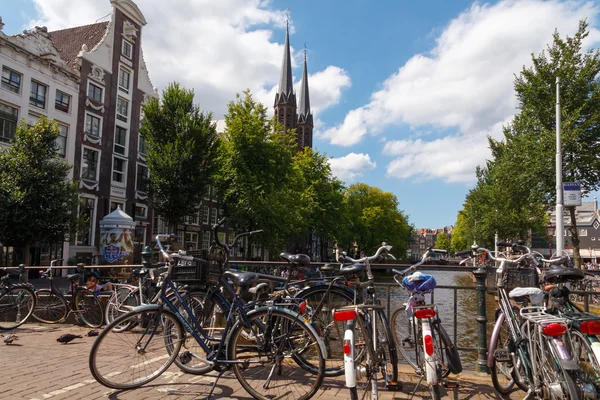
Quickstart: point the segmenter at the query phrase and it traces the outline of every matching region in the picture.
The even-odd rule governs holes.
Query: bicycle
[[[433,276],[424,274],[416,271],[418,266],[422,265],[435,250],[430,248],[425,253],[419,262],[402,271],[393,269],[394,279],[398,285],[408,291],[410,296],[405,304],[393,313],[391,320],[393,334],[396,341],[396,345],[403,357],[421,378],[414,389],[413,395],[421,382],[425,380],[433,399],[440,399],[440,386],[442,382],[450,373],[457,374],[462,372],[462,363],[457,350],[442,324],[435,304],[427,304],[425,300],[425,294],[432,293],[437,285]]]
[[[44,271],[40,271],[40,277],[49,279],[50,283],[50,289],[36,289],[35,292],[37,299],[37,303],[32,315],[38,321],[51,324],[64,322],[70,314],[73,314],[78,322],[81,321],[91,328],[98,328],[102,325],[104,316],[102,306],[98,297],[94,292],[78,284],[80,275],[78,274],[71,274],[67,276],[71,287],[70,300],[59,290],[54,285],[52,274],[52,269],[57,262],[64,261],[60,259],[57,260],[52,260],[48,269]]]
[[[25,271],[21,268],[17,273],[11,269],[6,269],[7,274],[0,278],[0,330],[12,330],[24,324],[30,317],[36,305],[37,300],[32,285],[26,283],[15,283],[10,282],[10,275],[19,275],[19,282],[21,281]]]
[[[365,289],[367,293],[366,301],[362,304],[357,303],[335,309],[333,313],[335,321],[345,323],[343,341],[344,369],[346,386],[349,390],[351,399],[365,398],[369,394],[375,400],[378,395],[378,375],[380,372],[388,388],[398,390],[402,387],[396,382],[398,362],[395,343],[384,312],[384,306],[377,300],[374,283],[374,278],[369,264],[384,254],[394,258],[389,252],[392,247],[384,243],[373,256],[367,256],[357,260],[342,253],[341,260],[353,263],[352,267],[366,270],[368,278],[366,282],[358,284],[356,294]]]
[[[274,304],[250,309],[240,298],[250,286],[258,282],[258,276],[252,273],[227,270],[222,275],[237,285],[222,335],[218,338],[211,337],[181,297],[171,279],[179,264],[194,261],[193,256],[186,256],[185,252],[171,253],[164,250],[160,239],[171,235],[157,235],[157,244],[168,265],[167,275],[160,287],[160,303],[143,305],[116,319],[104,329],[93,344],[90,354],[89,364],[92,375],[102,385],[116,389],[133,389],[154,380],[164,372],[177,358],[186,335],[190,335],[203,350],[207,356],[201,360],[219,373],[209,393],[210,398],[220,375],[231,369],[244,389],[255,398],[264,399],[274,395],[279,398],[308,399],[316,393],[324,377],[324,346],[318,335],[300,314]],[[196,277],[205,278],[204,284],[215,284],[205,268],[198,268]],[[123,332],[115,332],[113,328],[133,321],[137,324],[133,329]],[[175,304],[166,295],[167,287],[172,290],[179,303]],[[118,360],[128,356],[132,358],[129,362]],[[229,252],[228,245],[223,245],[227,258]],[[310,365],[317,368],[307,368],[306,360],[311,360]],[[188,357],[202,357],[183,353]]]
[[[497,283],[500,310],[489,342],[488,361],[494,387],[502,395],[509,393],[515,383],[521,388],[525,388],[527,392],[525,399],[537,397],[545,399],[557,398],[566,399],[577,399],[591,395],[596,399],[596,391],[580,380],[578,365],[570,354],[571,340],[566,319],[551,314],[541,303],[543,296],[539,288],[516,288],[507,293],[508,271],[517,267],[524,261],[532,258],[533,254],[527,246],[515,243],[499,242],[499,246],[511,247],[515,250],[522,249],[525,254],[513,259],[495,257],[489,249],[475,247],[459,254],[467,252],[473,257],[484,252],[494,261],[499,263],[497,270]],[[527,306],[517,309],[511,304],[511,299],[522,302],[526,297],[533,306]],[[560,262],[561,259],[542,260],[549,263]]]

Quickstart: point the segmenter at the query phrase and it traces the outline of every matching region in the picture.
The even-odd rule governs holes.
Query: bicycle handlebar
[[[400,270],[392,269],[392,272],[396,274],[396,275],[400,275],[404,276],[405,275],[409,272],[414,271],[416,270],[418,266],[422,265],[428,258],[431,253],[440,252],[446,252],[443,250],[435,249],[430,247],[427,250],[424,254],[421,260],[415,264],[403,270]]]
[[[392,246],[385,243],[382,244],[382,245],[373,256],[366,256],[362,258],[358,259],[354,259],[344,254],[339,257],[338,261],[340,261],[340,259],[339,258],[349,261],[353,263],[358,263],[369,262],[375,260],[384,252],[389,252],[392,248]]]

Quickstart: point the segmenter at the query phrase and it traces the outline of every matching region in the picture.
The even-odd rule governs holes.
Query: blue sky
[[[144,56],[153,82],[159,89],[175,79],[194,89],[202,107],[220,119],[234,94],[248,88],[270,108],[272,104],[279,76],[285,28],[286,10],[290,6],[291,38],[295,62],[294,75],[298,90],[301,73],[302,50],[305,42],[308,49],[309,84],[315,120],[315,148],[333,157],[332,168],[346,183],[365,182],[396,194],[402,208],[416,227],[438,227],[453,224],[467,192],[473,186],[475,166],[484,162],[488,154],[486,136],[500,137],[502,124],[509,122],[517,106],[512,89],[514,74],[548,43],[555,28],[562,34],[573,34],[580,19],[587,18],[592,29],[588,45],[597,45],[600,35],[596,29],[599,7],[597,3],[529,0],[474,3],[470,1],[382,1],[350,0],[342,2],[307,0],[301,2],[245,0],[200,1],[196,0],[159,0],[137,0],[137,4],[148,20],[143,35]],[[4,33],[13,34],[36,24],[55,29],[94,22],[109,13],[109,0],[21,0],[3,6]]]

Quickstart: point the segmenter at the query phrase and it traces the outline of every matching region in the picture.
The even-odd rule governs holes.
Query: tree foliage
[[[435,246],[433,246],[437,249],[441,249],[449,251],[451,250],[451,236],[448,234],[444,232],[440,232],[437,236]]]
[[[149,190],[156,213],[167,219],[172,230],[187,215],[196,213],[203,194],[217,169],[216,160],[218,149],[218,135],[210,113],[202,113],[198,105],[194,105],[194,92],[181,87],[176,83],[172,83],[164,90],[161,101],[152,97],[143,107],[144,117],[140,131],[146,145],[146,157],[149,170]]]
[[[58,146],[56,142],[59,132],[57,124],[42,117],[35,125],[29,126],[23,121],[17,129],[16,135],[10,146],[0,153],[0,242],[17,246],[25,246],[25,263],[29,264],[29,247],[36,243],[51,243],[62,242],[68,238],[69,233],[74,233],[78,217],[74,212],[77,208],[77,189],[75,184],[67,179],[72,167],[57,155]]]
[[[456,222],[453,227],[451,238],[451,249],[453,253],[464,250],[468,249],[472,241],[470,242],[471,238],[469,236],[470,231],[469,231],[465,215],[465,210],[463,209],[458,213]]]
[[[350,185],[345,192],[346,211],[348,216],[349,224],[348,228],[345,232],[341,232],[341,237],[339,243],[345,245],[347,251],[351,252],[355,245],[357,254],[371,254],[384,242],[394,246],[394,254],[398,257],[405,257],[410,236],[410,228],[407,217],[399,208],[397,197],[393,194],[363,183]]]

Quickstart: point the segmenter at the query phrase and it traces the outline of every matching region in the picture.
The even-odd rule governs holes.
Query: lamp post
[[[556,78],[556,248],[557,254],[561,254],[564,249],[564,229],[563,206],[563,194],[562,171],[561,131],[560,126],[561,121],[560,106],[560,78],[558,75]]]

